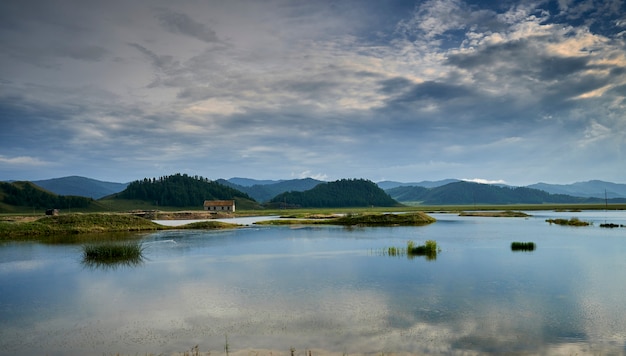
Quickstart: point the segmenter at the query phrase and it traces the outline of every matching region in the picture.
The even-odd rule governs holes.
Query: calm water
[[[291,346],[300,352],[351,354],[411,353],[440,354],[626,354],[626,228],[604,229],[598,226],[605,221],[626,225],[626,212],[598,212],[574,213],[532,212],[533,218],[483,218],[433,214],[439,221],[426,227],[364,228],[318,227],[250,227],[228,232],[172,231],[143,235],[146,261],[139,267],[91,268],[81,263],[81,245],[49,245],[32,242],[0,244],[0,355],[138,355],[183,352],[198,344],[201,351],[223,355],[226,334],[231,354],[287,355]],[[437,241],[443,251],[434,259],[383,256],[379,251],[390,246],[404,247],[409,239],[421,244],[429,238]],[[575,228],[547,224],[546,217],[574,217],[594,222],[595,226]],[[510,243],[514,241],[534,241],[538,248],[533,252],[511,252]]]

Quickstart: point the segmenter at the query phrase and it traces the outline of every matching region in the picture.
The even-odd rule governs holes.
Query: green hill
[[[192,177],[185,174],[177,174],[156,178],[146,178],[132,182],[128,186],[125,190],[112,196],[112,199],[143,201],[159,207],[163,206],[176,207],[202,207],[204,200],[235,200],[238,207],[246,209],[253,208],[258,205],[252,198],[245,193],[210,180],[205,178],[196,176]]]
[[[26,212],[31,212],[35,211],[43,213],[45,209],[57,209],[68,210],[75,209],[82,210],[94,207],[95,203],[93,199],[84,197],[56,195],[41,188],[30,182],[24,181],[17,181],[12,183],[0,182],[0,212],[5,213]]]
[[[343,179],[333,182],[323,183],[319,184],[313,188],[302,192],[294,191],[282,193],[271,199],[270,204],[276,206],[301,207],[305,208],[314,207],[368,207],[372,206],[383,207],[389,207],[401,205],[393,199],[374,183],[368,180],[360,179]]]

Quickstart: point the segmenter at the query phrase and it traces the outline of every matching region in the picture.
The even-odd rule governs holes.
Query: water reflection
[[[438,216],[440,222],[424,227],[365,228],[354,230],[332,227],[293,230],[287,227],[249,228],[225,231],[167,231],[146,235],[142,241],[147,259],[139,269],[109,270],[83,268],[77,261],[80,250],[57,245],[19,244],[0,247],[0,354],[82,355],[87,354],[173,354],[199,344],[200,350],[222,353],[226,334],[232,354],[287,355],[290,348],[314,350],[313,354],[379,354],[383,353],[462,354],[626,354],[626,286],[617,282],[626,278],[625,245],[621,231],[590,227],[583,230],[548,225],[543,217],[524,220]],[[423,258],[385,258],[371,254],[390,246],[405,246],[410,239],[420,244],[432,238],[442,250],[434,264]],[[510,253],[511,242],[527,241],[529,236],[542,247],[529,254]]]

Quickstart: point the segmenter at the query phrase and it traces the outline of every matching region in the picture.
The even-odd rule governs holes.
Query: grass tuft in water
[[[121,266],[137,266],[143,262],[143,254],[144,248],[140,242],[136,241],[131,241],[129,242],[111,242],[96,244],[91,244],[83,246],[83,264],[88,266],[97,268],[101,267],[106,268]]]
[[[406,248],[396,247],[389,247],[385,250],[383,250],[383,254],[394,257],[399,256],[406,256],[409,258],[413,258],[417,256],[425,256],[429,260],[435,260],[437,256],[437,253],[441,251],[441,250],[437,245],[436,241],[432,240],[427,240],[424,245],[416,246],[414,241],[408,240]]]

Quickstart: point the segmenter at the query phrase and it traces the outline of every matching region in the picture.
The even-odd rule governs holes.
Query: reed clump
[[[124,242],[112,242],[83,245],[83,264],[84,264],[90,267],[112,267],[121,265],[130,266],[135,266],[141,264],[143,261],[144,255],[143,257],[144,248],[140,241],[126,241]]]
[[[425,256],[428,260],[432,260],[436,259],[438,252],[441,252],[441,250],[438,246],[436,241],[432,240],[427,240],[424,245],[416,245],[414,241],[408,240],[406,248],[396,247],[388,247],[386,250],[386,255],[394,257],[397,256],[403,256],[405,255],[409,258],[413,258],[417,256]]]
[[[512,242],[511,245],[511,250],[514,251],[534,251],[536,248],[536,244],[533,242]]]

